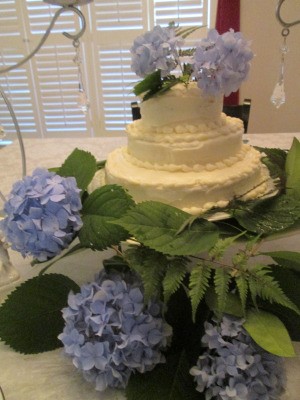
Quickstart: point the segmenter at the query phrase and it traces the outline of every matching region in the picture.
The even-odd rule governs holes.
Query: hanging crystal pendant
[[[274,106],[278,109],[280,106],[284,104],[286,100],[284,88],[284,80],[282,80],[277,82],[274,89],[271,97],[271,101]]]
[[[3,127],[3,126],[0,125],[0,141],[5,138],[6,134],[5,135],[5,131]]]
[[[76,52],[75,56],[72,61],[76,64],[78,71],[79,88],[78,95],[78,106],[81,111],[86,115],[90,106],[90,104],[84,87],[81,68],[82,60],[80,50],[80,44],[79,40],[75,40],[73,43],[74,48],[75,46]]]
[[[79,85],[78,103],[79,110],[80,109],[86,116],[87,111],[89,110],[90,104],[86,93],[84,89],[80,83]]]
[[[278,109],[279,107],[285,103],[286,99],[284,86],[284,82],[285,56],[289,49],[288,48],[286,44],[286,38],[289,33],[289,29],[283,29],[282,34],[282,35],[284,39],[283,44],[280,49],[281,51],[281,56],[280,71],[278,80],[275,86],[272,94],[270,100],[273,105]]]

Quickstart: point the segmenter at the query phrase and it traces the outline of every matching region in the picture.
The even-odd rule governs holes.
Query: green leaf
[[[164,303],[167,304],[172,294],[176,292],[180,286],[187,272],[187,264],[186,260],[181,257],[179,258],[175,258],[169,261],[165,276],[163,280],[163,285]]]
[[[180,36],[184,39],[190,35],[197,30],[203,28],[207,26],[208,25],[204,25],[202,26],[196,26],[184,28],[180,28],[176,29],[176,36]]]
[[[257,296],[261,297],[263,300],[267,300],[271,303],[275,302],[294,311],[299,315],[300,313],[299,309],[286,295],[283,291],[274,277],[270,275],[271,269],[264,265],[255,265],[251,270],[251,274],[248,279],[249,285],[249,289],[254,303]]]
[[[192,310],[192,316],[194,322],[196,314],[199,305],[205,294],[209,286],[209,282],[212,270],[209,266],[204,263],[198,263],[192,270],[190,275],[189,290],[189,296],[191,300]]]
[[[194,400],[199,400],[204,399],[205,396],[196,391],[192,376],[188,373],[190,368],[185,352],[183,351],[180,353],[169,354],[165,364],[161,364],[157,366],[150,372],[142,374],[132,374],[125,392],[127,400]]]
[[[79,291],[78,285],[69,278],[63,275],[57,274],[47,274],[30,279],[23,283],[13,291],[2,305],[0,309],[0,338],[15,350],[22,353],[31,354],[52,350],[62,346],[61,342],[57,338],[58,334],[63,331],[64,323],[61,312],[62,308],[66,306],[68,294],[71,290],[75,292]]]
[[[148,75],[141,81],[137,84],[134,87],[133,91],[136,96],[139,96],[147,93],[150,91],[155,91],[162,86],[161,74],[160,70],[158,70]]]
[[[280,183],[279,188],[277,183],[276,186],[280,189],[285,188],[286,180],[285,166],[287,154],[285,150],[274,148],[263,148],[257,147],[255,148],[267,156],[262,158],[262,162],[268,167],[270,174],[273,180],[279,177]]]
[[[253,310],[248,312],[246,321],[243,326],[255,342],[261,347],[267,351],[278,356],[285,357],[295,357],[295,352],[290,337],[284,325],[278,317],[267,312]]]
[[[233,210],[233,215],[237,220],[241,226],[250,231],[261,234],[271,234],[285,229],[292,226],[300,217],[300,201],[284,194],[273,198],[262,201],[256,201],[242,204],[240,203],[239,208]]]
[[[79,189],[86,190],[88,186],[95,174],[97,170],[97,163],[95,157],[90,153],[79,149],[75,149],[58,170],[57,172],[60,176],[69,177],[74,177],[76,180]]]
[[[168,352],[177,352],[185,349],[190,365],[195,365],[199,356],[203,350],[202,344],[200,340],[204,333],[204,322],[208,320],[210,315],[210,311],[204,301],[200,307],[198,307],[196,318],[196,322],[192,321],[192,311],[191,302],[186,289],[187,281],[187,277],[186,277],[183,284],[179,288],[171,297],[166,309],[165,316],[167,323],[171,325],[173,330],[171,347]]]
[[[143,282],[144,288],[144,294],[145,304],[153,296],[159,296],[162,290],[162,280],[166,270],[168,266],[168,260],[166,256],[152,249],[142,246],[133,246],[126,251],[124,256],[126,261],[128,262],[129,267],[136,271],[141,277]]]
[[[277,265],[272,265],[272,274],[284,292],[293,303],[300,309],[300,293],[299,289],[300,285],[300,275],[292,270],[288,269],[282,267]],[[295,314],[295,312],[285,307],[278,304],[271,304],[266,301],[258,300],[258,306],[266,311],[270,312],[278,316],[287,328],[292,340],[296,341],[300,341],[300,316]]]
[[[286,187],[287,193],[291,195],[300,200],[300,143],[298,139],[294,138],[291,149],[289,151],[287,156],[286,163],[285,167],[287,176]]]
[[[245,314],[247,300],[248,290],[248,283],[244,276],[242,275],[241,275],[234,278],[236,283],[240,299],[242,306],[243,311]]]
[[[222,314],[224,312],[225,306],[227,302],[227,298],[229,290],[229,285],[231,278],[230,274],[224,268],[220,267],[215,270],[214,281],[215,289],[218,299],[218,303],[217,312],[218,314]]]
[[[171,75],[171,76],[164,78],[162,81],[161,87],[157,88],[157,89],[154,94],[154,91],[152,91],[146,94],[143,100],[145,101],[154,95],[161,95],[172,88],[172,87],[181,82],[182,82],[182,77],[176,77]]]
[[[299,252],[287,251],[275,251],[271,252],[264,252],[260,254],[265,255],[271,257],[275,262],[284,267],[295,270],[295,271],[300,272],[300,254]]]
[[[128,263],[124,260],[124,258],[118,255],[115,255],[109,259],[103,260],[103,266],[107,272],[114,271],[116,271],[120,273],[127,272],[129,269]]]
[[[134,206],[134,202],[124,189],[122,187],[115,185],[107,185],[93,191],[84,203],[82,211],[83,226],[79,233],[79,238],[81,245],[92,249],[103,250],[110,246],[119,244],[119,242],[128,238],[128,233],[121,227],[111,223],[125,214],[130,207]]]
[[[221,258],[229,247],[238,239],[242,236],[245,235],[246,232],[241,232],[240,234],[223,239],[219,239],[214,246],[209,252],[209,256],[213,258],[213,259],[217,259],[217,260]]]
[[[147,246],[165,254],[176,255],[194,255],[210,249],[216,242],[218,238],[218,228],[214,224],[204,220],[198,219],[193,223],[191,227],[178,234],[177,233],[184,222],[190,215],[174,207],[162,203],[151,201],[137,204],[135,208],[128,211],[127,214],[115,222],[123,227],[127,230],[139,241]]]
[[[243,309],[239,298],[236,294],[228,293],[226,298],[226,302],[223,307],[223,313],[229,314],[238,317],[243,317],[244,315]],[[210,310],[217,314],[218,314],[218,297],[216,293],[214,288],[209,288],[207,291],[205,296],[205,300]]]

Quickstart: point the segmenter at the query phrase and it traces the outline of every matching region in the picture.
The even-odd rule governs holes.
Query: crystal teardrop
[[[284,81],[282,80],[278,81],[275,86],[270,100],[271,100],[272,104],[274,104],[275,107],[278,108],[285,103],[286,97],[285,98]]]

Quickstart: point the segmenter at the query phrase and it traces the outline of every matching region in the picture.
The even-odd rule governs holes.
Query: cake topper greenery
[[[270,197],[248,202],[233,199],[225,209],[228,219],[212,221],[211,214],[221,210],[215,209],[206,214],[194,216],[168,205],[153,201],[136,204],[122,186],[104,185],[91,192],[87,189],[97,170],[104,167],[90,153],[75,149],[59,168],[52,170],[36,169],[32,175],[15,184],[4,206],[5,217],[1,222],[0,228],[13,249],[33,258],[32,264],[38,275],[24,282],[14,290],[0,307],[0,338],[18,352],[32,354],[47,351],[63,346],[70,361],[99,392],[111,388],[124,390],[127,400],[174,400],[191,399],[246,400],[277,399],[285,388],[283,357],[295,356],[292,340],[300,340],[300,253],[281,249],[267,252],[263,250],[263,243],[275,236],[289,234],[300,223],[300,142],[295,138],[290,150],[262,149],[263,159],[277,185],[277,192]],[[111,258],[105,259],[95,280],[80,287],[64,273],[50,273],[53,263],[77,253],[88,249],[98,251],[103,260],[103,250],[111,249]]]
[[[140,77],[145,78],[135,86],[134,93],[138,96],[142,95],[144,101],[155,95],[159,95],[178,83],[188,84],[192,79],[197,80],[198,85],[202,90],[204,94],[215,95],[221,93],[227,96],[232,92],[237,91],[243,81],[247,78],[253,53],[250,47],[250,42],[246,40],[240,32],[229,31],[221,35],[214,29],[210,30],[206,38],[200,40],[195,48],[184,50],[184,39],[198,28],[179,29],[172,23],[167,27],[157,26],[152,30],[136,38],[131,49],[132,59],[132,70]]]

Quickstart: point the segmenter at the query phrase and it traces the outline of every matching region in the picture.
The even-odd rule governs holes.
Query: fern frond
[[[140,276],[142,280],[144,288],[144,298],[146,304],[149,299],[154,296],[160,296],[162,289],[162,280],[168,265],[168,261],[167,257],[160,253],[146,247],[141,246],[129,249],[125,252],[125,259],[128,263],[129,267],[136,271]]]
[[[252,298],[255,302],[256,297],[258,296],[265,300],[269,301],[271,303],[276,303],[291,309],[300,315],[300,311],[298,307],[288,298],[281,288],[278,282],[270,275],[271,269],[270,267],[263,265],[256,265],[251,271],[248,280],[249,284],[249,288]]]
[[[229,285],[231,278],[230,274],[229,273],[226,269],[222,268],[219,268],[215,269],[214,279],[215,291],[217,295],[218,299],[218,308],[217,310],[220,315],[224,310],[226,304],[227,296],[229,292]]]
[[[246,310],[246,306],[248,291],[248,284],[247,280],[244,276],[240,275],[240,276],[235,277],[235,280],[238,291],[242,306],[243,311],[244,315]]]
[[[235,268],[240,271],[243,271],[247,269],[247,264],[249,259],[249,255],[245,252],[246,251],[240,250],[232,257],[232,262]]]
[[[191,300],[192,310],[192,315],[194,322],[195,320],[196,312],[198,307],[206,292],[209,286],[209,282],[212,270],[209,266],[203,263],[199,263],[193,268],[190,276],[189,289],[189,296]]]
[[[184,28],[177,27],[175,30],[176,34],[176,36],[180,36],[184,39],[194,32],[195,31],[202,28],[206,27],[206,25],[201,25],[203,26],[196,26],[192,27]]]
[[[235,236],[233,236],[223,239],[219,239],[209,253],[210,257],[214,258],[215,259],[219,259],[223,256],[225,252],[235,241],[246,233],[246,231],[245,231]]]
[[[164,300],[166,304],[173,293],[175,293],[179,288],[187,272],[187,265],[186,260],[182,257],[178,258],[175,258],[171,260],[168,266],[165,276],[163,280],[163,288]]]

